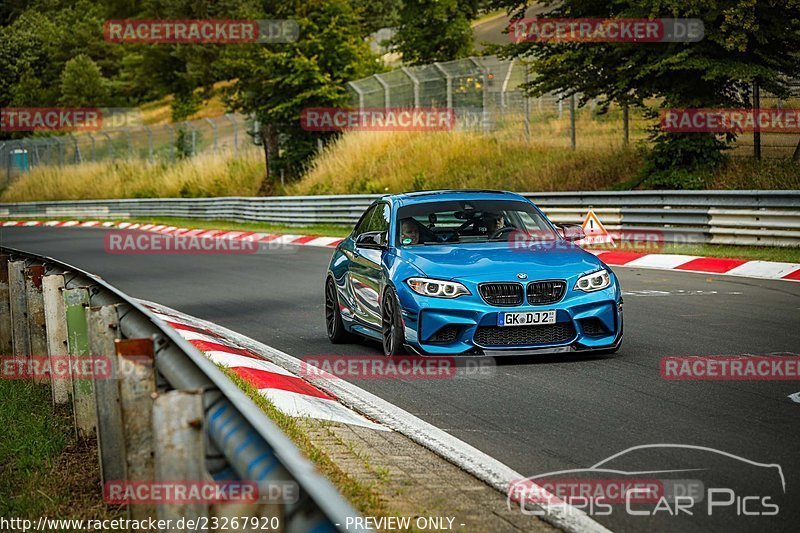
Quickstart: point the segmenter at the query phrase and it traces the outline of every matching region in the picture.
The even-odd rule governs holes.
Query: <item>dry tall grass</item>
[[[521,134],[510,135],[505,127],[496,134],[486,135],[470,132],[351,132],[343,135],[314,160],[305,178],[288,189],[289,194],[373,193],[442,188],[496,188],[523,191],[595,190],[604,189],[633,177],[642,166],[641,154],[634,149],[623,147],[621,136],[606,135],[586,136],[593,142],[578,142],[578,150],[569,149],[569,138],[554,130],[547,136],[531,135],[535,141],[528,143]]]
[[[139,160],[126,160],[91,163],[62,167],[50,166],[36,167],[28,174],[15,178],[0,197],[3,202],[46,200],[100,199],[105,198],[224,196],[233,195],[253,196],[257,193],[264,174],[263,154],[257,150],[247,150],[234,157],[232,153],[205,154],[173,164],[165,163],[149,163]]]

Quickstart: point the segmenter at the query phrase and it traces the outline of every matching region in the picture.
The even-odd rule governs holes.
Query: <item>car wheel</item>
[[[398,304],[396,295],[393,289],[389,288],[384,293],[382,308],[381,321],[382,327],[383,347],[385,355],[389,356],[406,354],[404,346],[405,340],[400,308]]]
[[[344,343],[352,341],[355,337],[345,329],[341,316],[338,299],[338,295],[334,280],[329,277],[326,283],[325,296],[325,313],[327,334],[330,341],[335,344]]]

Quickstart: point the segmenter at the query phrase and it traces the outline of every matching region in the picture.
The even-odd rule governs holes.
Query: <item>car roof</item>
[[[456,200],[506,200],[525,201],[526,199],[521,195],[507,191],[493,190],[456,190],[445,189],[439,190],[419,191],[385,196],[383,199],[395,203],[400,206],[416,204],[420,203]]]

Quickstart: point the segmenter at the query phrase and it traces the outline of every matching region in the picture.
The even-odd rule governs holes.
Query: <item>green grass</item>
[[[53,518],[111,518],[121,516],[120,508],[106,506],[102,498],[96,445],[91,441],[76,442],[69,408],[61,407],[54,410],[51,404],[51,393],[47,387],[26,380],[0,380],[0,427],[4,428],[0,442],[0,516],[34,519],[44,515]]]
[[[258,406],[262,409],[271,420],[291,439],[304,455],[312,461],[320,472],[332,482],[343,496],[351,502],[357,510],[368,516],[386,516],[388,513],[385,502],[374,487],[360,482],[345,472],[323,451],[314,445],[305,427],[306,421],[292,417],[278,410],[272,402],[260,394],[258,390],[231,370],[223,366],[219,366],[221,370]]]

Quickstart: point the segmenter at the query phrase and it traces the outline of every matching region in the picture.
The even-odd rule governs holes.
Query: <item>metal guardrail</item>
[[[270,529],[289,532],[344,530],[347,517],[359,516],[326,478],[317,472],[288,438],[213,362],[140,303],[94,275],[58,260],[0,246],[0,352],[31,359],[31,354],[45,354],[53,366],[55,357],[69,357],[70,367],[83,358],[108,353],[114,379],[80,378],[72,372],[67,384],[51,375],[54,403],[68,403],[71,397],[78,435],[86,437],[97,435],[103,481],[152,482],[187,480],[249,481],[260,487],[297,483],[297,500],[264,501],[244,506],[159,504],[148,512],[147,506],[129,505],[129,518],[140,519],[147,517],[196,519],[236,512],[233,516],[272,520]],[[121,372],[122,355],[132,355],[141,367],[134,373]],[[135,344],[126,351],[123,347],[127,341]],[[144,357],[150,363],[141,366]]]
[[[562,192],[522,193],[543,209],[555,223],[579,223],[589,209],[594,209],[608,229],[662,231],[666,242],[772,246],[800,246],[800,191],[749,190],[745,191],[690,191]],[[296,226],[319,224],[353,225],[369,204],[381,195],[340,195],[336,196],[184,198],[99,200],[56,202],[0,203],[0,217],[23,218],[122,218],[173,217],[199,219],[216,219],[242,222],[255,221]]]

